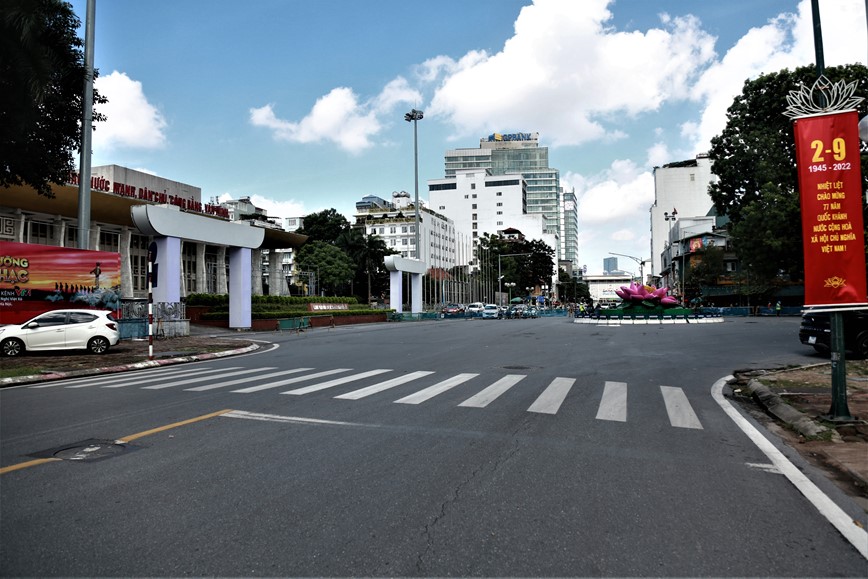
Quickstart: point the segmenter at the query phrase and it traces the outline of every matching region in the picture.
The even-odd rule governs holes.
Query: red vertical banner
[[[862,183],[859,151],[858,118],[856,110],[798,118],[794,120],[795,142],[800,194],[805,270],[805,305],[865,305],[867,297],[866,281],[865,245],[862,211]]]

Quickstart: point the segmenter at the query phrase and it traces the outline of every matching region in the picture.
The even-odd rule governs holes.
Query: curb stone
[[[757,380],[751,379],[745,388],[763,407],[769,413],[790,426],[803,437],[815,437],[830,431],[827,427],[821,425],[783,401],[781,397]],[[833,429],[833,436],[838,435]]]

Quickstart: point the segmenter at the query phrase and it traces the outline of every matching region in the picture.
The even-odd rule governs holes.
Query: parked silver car
[[[116,345],[120,338],[117,321],[110,311],[79,309],[54,310],[39,315],[21,324],[0,326],[0,352],[4,356],[17,356],[27,351],[68,350],[85,349],[94,354],[103,354],[112,346]]]

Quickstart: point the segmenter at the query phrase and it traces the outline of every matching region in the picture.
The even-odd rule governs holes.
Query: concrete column
[[[252,324],[251,299],[251,275],[252,251],[248,248],[230,248],[229,253],[229,328],[245,329],[250,328]]]
[[[269,295],[288,295],[286,280],[283,271],[282,265],[283,253],[273,249],[269,250]]]
[[[181,255],[179,275],[180,293],[181,297],[187,297],[186,276],[183,271],[184,265],[184,258],[183,260],[184,250],[185,246],[192,242],[181,240]]]
[[[54,226],[55,236],[53,242],[58,247],[65,247],[65,242],[66,222],[58,215],[54,220]]]
[[[252,250],[250,270],[251,280],[251,289],[252,295],[263,295],[262,278],[262,249],[255,249]],[[230,264],[230,277],[232,274]]]
[[[195,271],[196,289],[196,293],[206,293],[206,268],[205,261],[206,245],[202,242],[196,242],[196,258],[195,263],[196,273]]]
[[[423,275],[415,273],[410,273],[411,291],[411,313],[422,313],[422,281]]]
[[[156,284],[153,288],[153,302],[167,302],[174,303],[180,301],[181,291],[180,277],[181,263],[181,239],[174,237],[155,237],[154,241],[157,251],[156,263],[157,267]]]
[[[92,250],[101,250],[99,242],[100,238],[101,227],[97,224],[91,223],[89,238],[89,243],[88,248]]]
[[[21,243],[25,243],[25,234],[27,221],[25,216],[23,212],[19,209],[15,210],[19,218],[13,223],[14,231],[13,235],[16,242]]]
[[[217,254],[216,288],[216,294],[224,294],[228,293],[226,270],[226,246],[219,246]]]
[[[390,271],[390,306],[398,313],[403,313],[402,271]]]
[[[130,246],[132,233],[130,227],[123,227],[120,234],[119,242],[121,273],[121,298],[130,298],[134,297]]]

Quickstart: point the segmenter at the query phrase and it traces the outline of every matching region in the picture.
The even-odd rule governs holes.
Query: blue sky
[[[101,109],[110,119],[98,125],[93,138],[93,165],[117,164],[201,187],[204,199],[250,197],[272,217],[298,216],[333,207],[350,219],[356,202],[367,194],[389,198],[393,191],[413,191],[413,129],[402,117],[414,106],[426,113],[418,125],[420,196],[426,199],[426,180],[444,177],[443,156],[446,149],[478,146],[479,139],[493,132],[538,132],[566,189],[575,188],[579,200],[580,262],[597,274],[609,252],[650,258],[649,206],[654,202],[652,167],[696,156],[725,125],[725,111],[747,78],[814,62],[809,0],[730,0],[723,2],[624,0],[376,0],[252,0],[244,3],[221,0],[97,0],[95,26],[95,65],[99,70],[98,89],[112,101]],[[820,0],[826,66],[868,61],[864,0]],[[84,27],[86,0],[73,0],[73,6]],[[629,270],[633,263],[623,258],[620,267]]]

